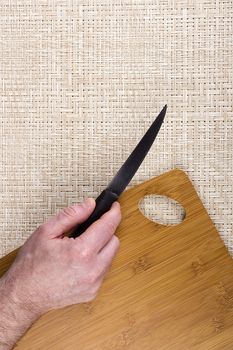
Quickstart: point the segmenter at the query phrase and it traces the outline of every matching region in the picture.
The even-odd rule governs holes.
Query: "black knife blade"
[[[153,143],[159,131],[164,119],[167,108],[166,104],[145,134],[132,152],[123,164],[107,187],[101,193],[96,199],[96,205],[94,210],[87,220],[78,226],[71,232],[71,236],[75,238],[81,235],[93,222],[97,220],[106,212],[110,209],[113,202],[117,200],[120,195],[124,190],[134,175],[141,164]]]

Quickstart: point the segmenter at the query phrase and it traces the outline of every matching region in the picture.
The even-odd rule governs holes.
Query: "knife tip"
[[[159,115],[160,119],[161,117],[162,119],[163,120],[166,114],[167,108],[167,104],[165,104]]]

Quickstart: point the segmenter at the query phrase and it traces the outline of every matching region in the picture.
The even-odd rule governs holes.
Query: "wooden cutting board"
[[[96,299],[92,302],[50,311],[38,320],[18,343],[17,350],[143,350],[233,350],[233,262],[189,179],[185,173],[176,169],[140,184],[124,192],[119,199],[122,210],[122,220],[116,232],[121,242],[120,249],[104,282]],[[186,217],[181,224],[167,226],[157,224],[145,217],[138,208],[138,203],[144,196],[150,194],[165,195],[178,201],[186,210]],[[4,272],[14,258],[15,252],[0,260],[0,273]]]

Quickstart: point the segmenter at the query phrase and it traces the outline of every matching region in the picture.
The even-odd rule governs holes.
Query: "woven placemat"
[[[212,0],[150,1],[116,1],[30,0],[2,0],[0,4],[0,35],[1,39],[0,130],[1,135],[0,218],[1,223],[0,248],[1,256],[22,244],[38,225],[65,206],[80,202],[87,196],[95,197],[102,191],[154,119],[166,102],[168,106],[166,122],[156,141],[128,188],[173,168],[178,167],[186,171],[195,185],[196,189],[229,250],[233,254],[233,236],[232,232],[233,212],[232,110],[233,80],[233,39],[232,34],[233,2]]]

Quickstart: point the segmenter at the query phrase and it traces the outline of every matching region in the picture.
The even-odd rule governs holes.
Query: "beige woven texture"
[[[163,106],[167,103],[168,109],[165,123],[149,153],[131,182],[128,188],[177,166],[187,172],[226,245],[233,253],[233,182],[232,140],[233,50],[233,2],[210,0],[146,1],[36,0],[0,0],[0,36],[1,40],[0,129],[1,136],[0,217],[1,222],[0,251],[1,257],[21,245],[37,227],[41,223],[64,207],[81,201],[88,196],[96,197],[104,188],[140,139]],[[147,202],[148,210],[152,212],[157,210],[152,202]]]

